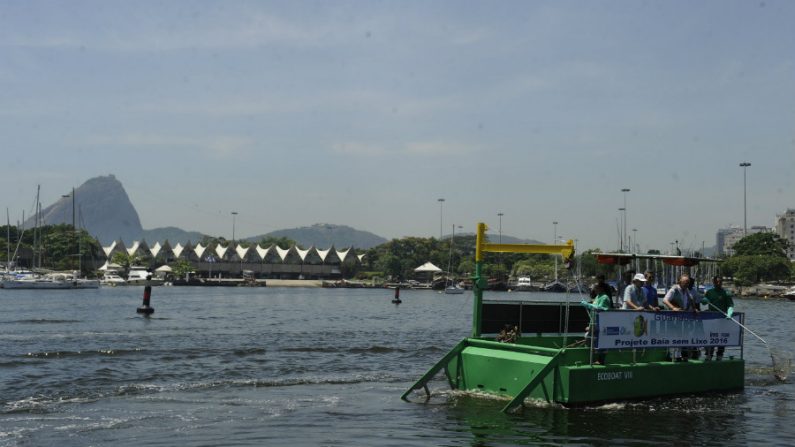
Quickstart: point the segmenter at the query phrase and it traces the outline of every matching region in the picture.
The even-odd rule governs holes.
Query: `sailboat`
[[[464,289],[457,284],[453,275],[452,279],[451,284],[446,286],[444,290],[445,294],[464,294]],[[450,242],[450,250],[448,266],[448,274],[452,274],[452,262],[454,242],[454,237],[455,223],[453,225]]]
[[[94,279],[81,278],[79,269],[69,273],[59,272],[48,272],[44,274],[34,273],[27,275],[17,275],[2,281],[2,288],[9,289],[94,289],[99,287],[99,281]],[[39,201],[40,191],[40,185],[37,190],[36,201],[36,211],[34,228],[33,259],[34,268],[36,261],[36,257],[38,253],[39,268],[34,270],[41,270],[41,236],[39,233],[39,228],[41,216],[41,205]],[[81,268],[80,260],[81,244],[78,239],[78,268]],[[74,190],[73,188],[72,196],[74,201]]]

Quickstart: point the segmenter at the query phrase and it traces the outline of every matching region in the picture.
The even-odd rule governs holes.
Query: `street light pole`
[[[441,241],[443,233],[443,204],[446,200],[444,198],[440,198],[436,200],[439,202],[440,206],[440,235],[439,240]]]
[[[635,247],[635,251],[637,252],[641,251],[640,250],[637,240],[637,229],[635,228],[632,229],[633,233],[633,242]]]
[[[236,217],[238,214],[238,212],[234,211],[231,212],[233,222],[232,233],[232,243],[234,246],[235,238],[235,231]]]
[[[619,227],[619,232],[620,246],[619,248],[620,252],[624,252],[624,237],[625,237],[624,233],[625,229],[623,229],[623,222],[625,218],[625,208],[618,208],[621,214],[620,213],[621,221]]]
[[[553,221],[554,230],[553,237],[553,245],[557,245],[557,227],[558,221]],[[558,278],[558,269],[557,256],[554,256],[555,264],[555,268],[554,272],[555,276],[555,282],[557,282]]]
[[[501,223],[502,219],[502,215],[503,217],[504,213],[500,212],[497,214],[499,218],[499,242],[501,245],[501,239],[502,227]]]
[[[738,165],[743,168],[743,172],[744,206],[744,236],[748,235],[747,234],[747,190],[746,177],[747,167],[751,166],[751,162],[743,162]]]
[[[623,193],[624,205],[623,231],[623,237],[628,239],[629,237],[627,230],[627,194],[631,190],[628,188],[622,188],[621,191]],[[631,251],[631,247],[627,248]],[[622,243],[623,246],[623,240]]]
[[[501,223],[503,214],[505,213],[499,212],[498,213],[499,221],[499,225],[498,229],[499,233],[499,237],[498,241],[500,245],[501,243],[502,225]],[[501,256],[502,252],[498,253],[498,266],[500,274],[501,274],[502,269]]]

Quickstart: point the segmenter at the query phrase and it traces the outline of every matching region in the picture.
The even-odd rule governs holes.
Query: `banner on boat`
[[[606,349],[689,347],[722,346],[738,346],[742,344],[741,327],[735,322],[716,312],[664,312],[608,311],[606,312],[597,312],[596,319],[595,349]],[[739,312],[733,316],[741,321]]]

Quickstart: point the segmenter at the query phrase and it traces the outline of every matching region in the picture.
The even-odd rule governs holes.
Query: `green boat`
[[[503,396],[510,400],[501,411],[507,412],[522,406],[527,398],[574,406],[675,395],[729,391],[743,389],[745,364],[742,355],[743,334],[739,325],[744,315],[735,312],[733,321],[716,312],[632,311],[612,310],[590,313],[584,306],[568,302],[483,301],[483,293],[488,281],[482,276],[483,254],[487,252],[518,253],[540,253],[560,255],[568,266],[574,253],[572,240],[563,245],[489,244],[485,237],[486,225],[480,222],[477,229],[476,268],[473,280],[474,304],[471,336],[461,341],[401,396],[405,400],[420,389],[429,397],[428,383],[442,370],[451,389]],[[738,347],[737,356],[728,356],[720,361],[692,360],[674,363],[669,356],[670,348],[691,349],[708,346]],[[593,317],[593,336],[586,337],[584,332]],[[506,328],[514,328],[513,337],[506,337]],[[683,259],[682,265],[692,265],[692,260]],[[603,362],[596,362],[600,352],[604,355]]]

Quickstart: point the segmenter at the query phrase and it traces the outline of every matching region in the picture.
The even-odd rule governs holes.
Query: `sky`
[[[579,248],[618,249],[625,207],[627,232],[641,249],[668,250],[674,241],[687,250],[714,245],[716,229],[743,225],[746,213],[748,225],[773,225],[776,215],[795,207],[795,4],[787,1],[173,1],[0,1],[0,137],[2,201],[13,222],[31,214],[38,184],[45,207],[92,177],[113,174],[122,182],[146,229],[171,226],[230,238],[234,221],[237,238],[319,223],[347,225],[391,239],[407,236],[427,237],[474,231],[477,222],[486,222],[495,233],[550,242],[557,238],[576,239]],[[745,183],[739,163],[748,161]]]

